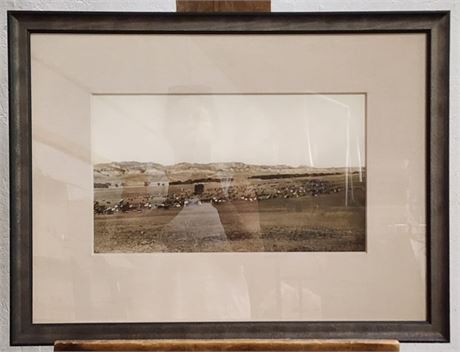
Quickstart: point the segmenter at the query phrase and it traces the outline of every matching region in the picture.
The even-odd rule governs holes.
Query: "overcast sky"
[[[361,94],[347,95],[306,95],[94,95],[91,102],[92,148],[93,163],[124,161],[154,162],[169,165],[181,162],[205,163],[234,161],[254,164],[329,167],[340,167],[347,166],[365,166],[365,96]]]

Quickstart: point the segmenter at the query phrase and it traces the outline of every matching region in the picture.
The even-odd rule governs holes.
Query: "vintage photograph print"
[[[91,103],[92,157],[94,177],[94,253],[211,252],[295,252],[318,251],[366,251],[366,184],[365,135],[366,95],[362,93],[330,94],[167,94],[145,95],[93,95]]]

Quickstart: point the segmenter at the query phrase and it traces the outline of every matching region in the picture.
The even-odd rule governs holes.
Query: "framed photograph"
[[[407,342],[443,342],[449,340],[448,176],[449,12],[385,13],[300,13],[234,14],[14,12],[8,13],[10,96],[11,233],[11,344],[50,344],[61,339],[290,338],[389,338]]]

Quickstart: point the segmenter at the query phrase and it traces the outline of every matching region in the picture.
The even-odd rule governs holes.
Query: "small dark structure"
[[[200,183],[194,185],[194,194],[197,195],[201,195],[204,191],[204,184]]]

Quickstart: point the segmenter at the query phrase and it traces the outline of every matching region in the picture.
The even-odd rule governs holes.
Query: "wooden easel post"
[[[176,11],[179,12],[271,12],[271,0],[176,0]]]
[[[141,351],[164,352],[177,352],[186,351],[201,352],[216,351],[235,352],[240,351],[263,352],[351,352],[356,351],[365,352],[395,352],[399,351],[399,342],[395,340],[319,340],[245,339],[185,340],[177,339],[179,340],[100,340],[56,341],[54,347],[54,352],[73,351],[112,351],[137,352]]]

